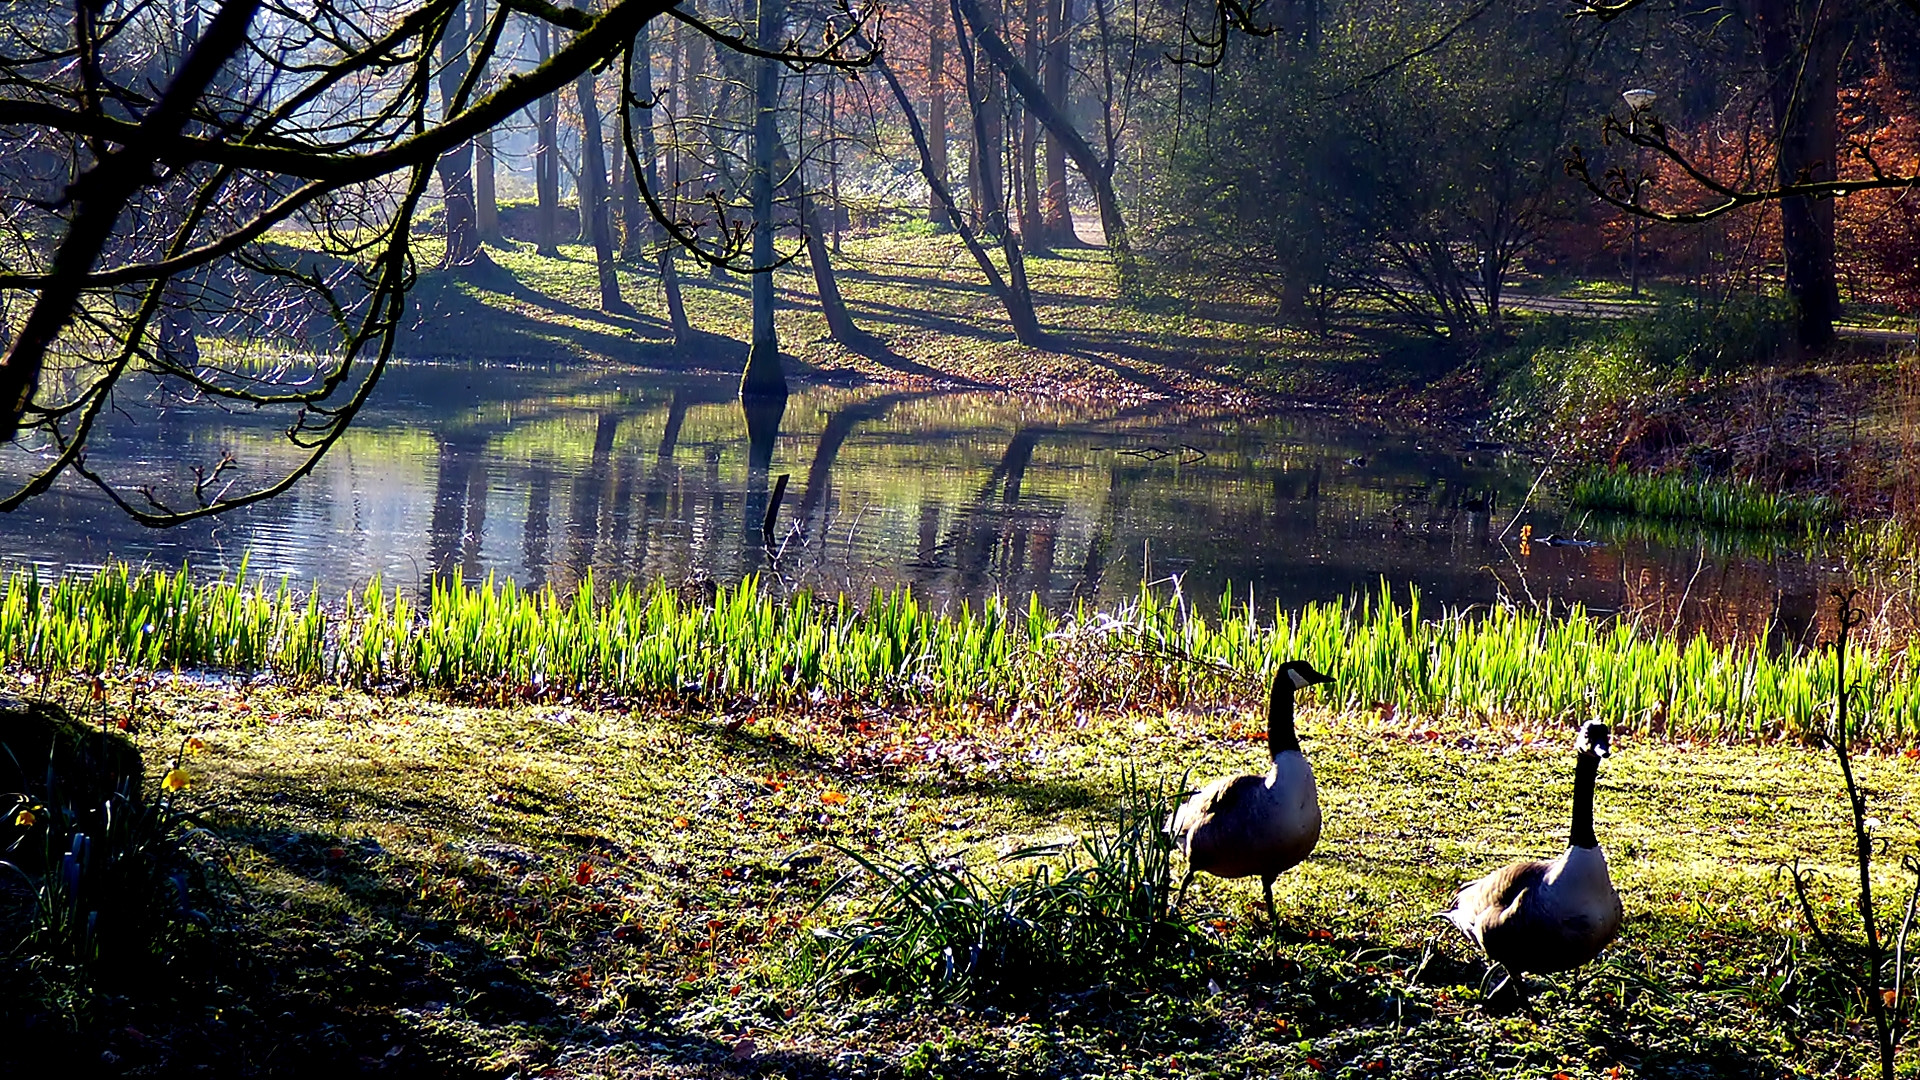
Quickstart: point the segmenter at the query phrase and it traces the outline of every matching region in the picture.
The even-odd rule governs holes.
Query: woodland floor
[[[1319,776],[1328,825],[1315,857],[1280,881],[1281,934],[1271,939],[1255,883],[1202,880],[1184,912],[1223,946],[1211,976],[1126,995],[1096,987],[1012,1014],[849,994],[805,979],[801,944],[873,900],[865,884],[822,900],[850,863],[832,844],[903,857],[960,855],[976,863],[1096,821],[1129,765],[1165,782],[1261,766],[1247,717],[1224,712],[1023,717],[821,706],[807,713],[678,716],[572,704],[486,707],[431,698],[165,676],[114,685],[97,704],[82,686],[53,692],[84,718],[130,722],[151,763],[166,759],[189,733],[205,739],[188,792],[231,876],[228,907],[184,983],[133,988],[66,1037],[74,1018],[39,1016],[36,1039],[0,1042],[0,1056],[50,1054],[124,1074],[309,1075],[1032,1077],[1167,1076],[1676,1077],[1846,1075],[1864,1070],[1867,1041],[1842,1018],[1830,968],[1807,952],[1781,868],[1797,861],[1827,874],[1815,902],[1840,926],[1849,833],[1832,763],[1808,748],[1621,741],[1601,776],[1597,822],[1629,914],[1622,937],[1587,974],[1538,980],[1533,1014],[1489,1015],[1478,1002],[1483,967],[1432,916],[1460,880],[1513,857],[1563,848],[1570,786],[1566,729],[1304,710],[1301,728]],[[1890,854],[1914,847],[1920,761],[1893,755],[1859,763]]]

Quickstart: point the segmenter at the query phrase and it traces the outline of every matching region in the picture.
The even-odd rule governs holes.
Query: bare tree
[[[514,0],[472,26],[470,0],[402,0],[374,5],[338,0],[220,0],[180,56],[165,52],[179,35],[155,5],[82,5],[79,20],[29,13],[9,20],[0,53],[0,160],[53,158],[66,178],[51,192],[25,184],[0,189],[0,310],[23,310],[0,364],[0,433],[39,457],[34,475],[0,503],[11,510],[67,475],[90,481],[136,520],[161,526],[241,506],[282,492],[312,469],[362,409],[410,318],[408,296],[417,272],[412,223],[442,164],[479,135],[629,53],[638,30],[660,15],[689,19],[667,0],[610,0],[599,12]],[[210,401],[280,414],[293,458],[280,463],[178,462],[185,476],[112,472],[88,459],[89,440],[147,405]],[[161,347],[160,311],[185,281],[194,281],[203,318],[232,340],[265,340],[290,360],[270,365],[214,364]],[[569,34],[529,67],[483,85],[510,17]],[[831,39],[810,52],[773,34],[764,49],[699,24],[725,46],[796,64],[864,64]],[[731,238],[745,229],[729,220],[696,238],[704,258],[758,271]],[[134,62],[163,73],[151,80],[104,76]],[[294,249],[274,241],[275,229],[307,231],[312,243]]]

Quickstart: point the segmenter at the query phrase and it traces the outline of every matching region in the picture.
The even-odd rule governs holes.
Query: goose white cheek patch
[[[1307,680],[1296,670],[1289,669],[1287,674],[1295,690],[1305,689],[1308,685]]]

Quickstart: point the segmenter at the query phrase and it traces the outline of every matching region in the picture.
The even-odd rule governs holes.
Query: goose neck
[[[1283,753],[1301,751],[1295,727],[1295,692],[1290,680],[1284,673],[1274,679],[1270,697],[1268,743],[1271,757],[1278,759]]]
[[[1570,845],[1576,848],[1598,848],[1598,843],[1593,824],[1593,802],[1599,762],[1598,755],[1583,753],[1578,756],[1576,767]]]

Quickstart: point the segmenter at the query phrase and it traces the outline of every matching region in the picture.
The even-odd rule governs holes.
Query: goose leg
[[[1184,903],[1184,898],[1189,886],[1195,875],[1196,870],[1190,863],[1182,879],[1172,910],[1177,912]]]
[[[1262,881],[1266,905],[1273,931],[1278,934],[1278,920],[1272,892],[1275,875],[1262,875]]]

